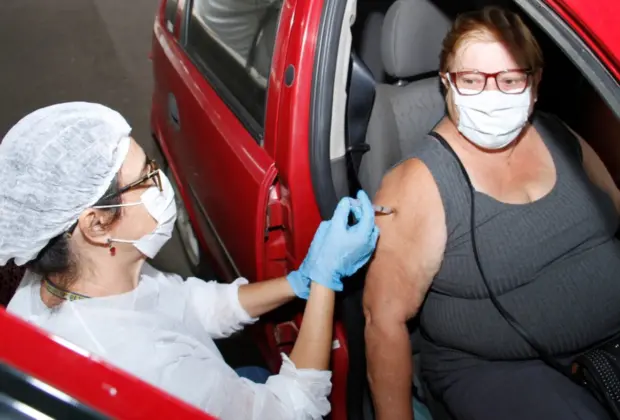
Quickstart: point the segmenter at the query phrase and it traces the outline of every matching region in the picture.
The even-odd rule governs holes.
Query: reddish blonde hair
[[[490,39],[500,42],[506,46],[519,66],[534,71],[540,70],[544,63],[542,51],[533,34],[516,13],[496,6],[489,6],[479,10],[465,13],[458,16],[454,22],[448,34],[444,39],[440,56],[440,69],[442,73],[448,72],[453,62],[455,54],[464,42],[473,38]]]

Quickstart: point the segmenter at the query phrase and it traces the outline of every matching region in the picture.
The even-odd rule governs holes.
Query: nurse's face
[[[131,139],[129,149],[125,160],[116,176],[116,191],[105,197],[105,205],[112,208],[89,208],[80,216],[79,225],[79,232],[85,241],[80,243],[81,253],[91,254],[103,251],[107,248],[114,247],[115,261],[122,262],[122,260],[129,262],[141,260],[145,258],[132,243],[119,242],[114,240],[134,241],[139,239],[155,230],[157,223],[142,203],[142,195],[148,188],[161,186],[159,171],[155,163],[150,160],[135,140]],[[95,259],[100,258],[95,255],[90,256]]]
[[[118,186],[121,191],[126,190],[119,195],[123,204],[137,203],[141,202],[141,195],[149,188],[154,186],[161,187],[157,164],[148,157],[140,145],[132,138],[128,154],[118,174]],[[153,231],[157,224],[154,218],[149,214],[144,205],[120,207],[122,213],[117,223],[114,223],[110,230],[110,237],[128,240],[137,240]],[[115,244],[120,250],[123,244]]]

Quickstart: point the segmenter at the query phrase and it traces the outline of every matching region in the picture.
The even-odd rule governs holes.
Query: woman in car
[[[444,41],[440,59],[440,71],[448,113],[420,143],[416,152],[386,175],[375,199],[398,210],[377,222],[382,234],[365,286],[366,335],[370,381],[379,419],[411,419],[411,348],[405,322],[419,313],[423,338],[421,360],[422,373],[434,395],[441,399],[456,419],[495,420],[536,420],[609,419],[606,410],[588,391],[542,361],[541,356],[505,318],[491,300],[474,253],[471,224],[472,194],[459,160],[473,185],[475,233],[480,265],[492,291],[507,312],[543,350],[564,363],[584,351],[620,333],[620,245],[614,235],[618,226],[619,192],[604,165],[591,147],[557,118],[534,110],[543,71],[543,56],[538,43],[517,14],[498,8],[488,8],[459,16]]]
[[[360,193],[356,202],[343,198],[330,221],[322,222],[301,267],[284,278],[252,284],[241,278],[229,285],[162,273],[144,262],[147,257],[153,258],[172,234],[176,216],[174,195],[170,182],[129,135],[132,130],[121,115],[99,104],[69,103],[46,107],[25,117],[10,130],[0,145],[0,266],[10,259],[29,268],[7,310],[222,419],[317,419],[331,411],[327,397],[331,389],[329,366],[335,290],[342,290],[341,279],[352,274],[369,260],[378,236],[369,197]],[[225,337],[256,321],[257,317],[297,297],[307,299],[304,322],[290,358],[284,355],[281,371],[262,384],[242,379],[225,363],[212,339]],[[347,218],[351,212],[357,221],[350,226]]]

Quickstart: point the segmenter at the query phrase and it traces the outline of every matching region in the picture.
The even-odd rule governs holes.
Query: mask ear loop
[[[94,206],[93,208],[96,209],[108,209],[113,208],[128,207],[137,206],[143,204],[143,203],[144,202],[140,201],[138,202],[130,203],[126,203],[111,205]],[[110,255],[113,257],[116,255],[116,248],[113,244],[113,243],[112,239],[108,238],[106,242],[106,246],[108,247]],[[119,242],[121,241],[116,241]]]
[[[108,247],[110,255],[113,257],[116,255],[116,247],[112,244],[115,242],[119,243],[134,244],[138,241],[136,240],[126,240],[120,239],[108,238],[106,241],[106,246]],[[129,207],[141,205],[145,205],[144,201],[140,200],[141,201],[131,203],[127,203],[108,205],[95,206],[91,208],[98,209],[107,209],[114,208]],[[150,188],[156,188],[155,186]],[[172,200],[174,201],[174,197]]]

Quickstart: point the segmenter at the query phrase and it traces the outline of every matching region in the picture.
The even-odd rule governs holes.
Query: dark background
[[[60,102],[73,101],[98,102],[117,110],[128,120],[133,129],[132,135],[143,147],[148,155],[157,158],[158,151],[150,136],[149,119],[152,84],[152,72],[149,57],[153,24],[160,0],[2,0],[0,16],[0,139],[22,117],[38,108]],[[164,270],[190,275],[182,249],[176,236],[164,249],[155,261],[155,265]]]

